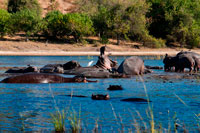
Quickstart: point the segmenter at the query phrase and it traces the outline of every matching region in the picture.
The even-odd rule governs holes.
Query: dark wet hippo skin
[[[123,90],[122,86],[120,85],[108,85],[110,86],[106,89],[111,91],[118,90]]]
[[[144,62],[141,58],[136,56],[131,56],[133,57],[130,57],[124,60],[120,65],[117,70],[118,73],[122,73],[128,75],[140,75],[144,74],[144,68],[145,70]]]
[[[172,71],[172,68],[176,66],[177,60],[178,60],[176,56],[170,56],[167,54],[166,54],[164,59],[163,60],[164,66],[164,70],[167,71]]]
[[[127,99],[123,99],[120,101],[131,102],[152,102],[147,100],[146,99],[140,98],[125,98]]]
[[[28,73],[30,74],[25,74],[9,77],[2,80],[1,83],[73,83],[90,82],[96,82],[98,81],[94,81],[88,80],[84,78],[74,77],[76,78],[66,78],[58,75],[52,74],[33,73]]]
[[[110,98],[110,96],[108,94],[104,95],[103,94],[99,94],[95,95],[93,93],[91,98],[94,100],[109,100]]]
[[[177,55],[177,60],[175,68],[175,72],[184,72],[184,69],[187,68],[188,68],[190,72],[192,71],[195,65],[195,62],[193,58],[192,57],[192,56],[186,54],[182,54],[178,56]]]
[[[73,60],[68,62],[64,64],[63,65],[63,69],[65,70],[69,70],[81,67],[80,63],[76,61]]]
[[[39,72],[39,69],[37,67],[33,66],[30,66],[26,67],[16,67],[8,69],[5,73],[24,73],[35,72]]]
[[[89,67],[81,67],[79,68],[78,68],[70,70],[65,70],[64,73],[67,74],[76,75],[85,77],[90,78],[128,78],[130,77],[124,74],[114,73],[109,72],[109,70],[101,69],[103,68]]]
[[[200,54],[195,53],[190,51],[183,51],[179,52],[176,56],[178,56],[178,57],[182,55],[184,55],[191,56],[193,59],[195,63],[194,67],[194,71],[196,72],[199,71],[200,67]]]
[[[162,70],[164,68],[160,66],[151,66],[145,65],[145,68],[148,69],[153,69]]]

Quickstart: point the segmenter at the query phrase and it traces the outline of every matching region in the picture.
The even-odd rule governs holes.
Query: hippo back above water
[[[28,73],[30,74],[25,74],[9,77],[2,80],[1,83],[72,83],[89,82],[98,82],[96,81],[92,81],[88,80],[85,78],[78,77],[70,78],[66,78],[59,75],[53,74],[36,73]]]
[[[140,75],[144,73],[145,65],[144,67],[144,62],[141,58],[136,56],[131,56],[133,57],[130,57],[124,60],[120,65],[117,70],[120,74],[121,73],[128,75]]]

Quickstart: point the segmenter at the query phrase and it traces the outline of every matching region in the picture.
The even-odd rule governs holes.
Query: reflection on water
[[[0,131],[13,131],[15,132],[23,130],[28,131],[53,131],[53,125],[51,122],[50,113],[53,113],[57,106],[60,110],[67,109],[70,107],[78,112],[81,107],[81,116],[84,128],[90,130],[94,129],[96,121],[97,122],[102,131],[109,131],[113,130],[117,131],[123,125],[125,130],[134,129],[134,120],[141,121],[139,115],[143,118],[143,122],[148,122],[149,118],[147,117],[146,110],[149,104],[142,103],[122,102],[121,99],[133,97],[136,98],[146,98],[144,90],[143,84],[138,77],[133,77],[129,79],[98,79],[99,83],[79,83],[75,84],[71,83],[55,84],[0,84]],[[161,79],[150,78],[152,76],[150,75],[143,76],[148,93],[153,105],[153,111],[156,123],[162,123],[163,128],[168,128],[169,124],[167,123],[173,123],[173,117],[176,111],[179,124],[183,123],[186,125],[187,129],[191,131],[197,129],[197,123],[194,114],[200,114],[200,89],[199,80],[187,79],[164,81]],[[65,63],[71,60],[77,60],[83,66],[87,66],[88,62],[93,60],[96,64],[97,57],[89,56],[91,57],[83,56],[82,57],[76,56],[72,57],[60,56],[15,56],[1,56],[0,59],[1,67],[25,66],[29,64],[41,67],[47,64],[60,63]],[[98,101],[90,99],[92,94],[110,94],[111,99],[107,101]],[[145,65],[158,66],[162,66],[162,60],[154,60],[143,57],[145,61]],[[125,89],[122,91],[107,91],[108,85],[121,85]],[[123,61],[125,57],[112,57],[112,59],[117,60],[119,64]],[[88,97],[68,97],[72,93],[75,95],[82,95]],[[155,70],[154,74],[166,74],[161,70]],[[175,94],[184,101],[185,105],[175,96]],[[69,127],[68,122],[66,127]]]

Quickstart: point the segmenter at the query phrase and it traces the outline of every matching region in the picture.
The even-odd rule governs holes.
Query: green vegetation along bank
[[[41,17],[41,13],[42,9],[36,0],[9,0],[7,10],[0,9],[0,35],[2,39],[6,35],[12,36],[19,33],[23,33],[26,37],[26,41],[32,38],[42,39],[40,38],[51,40],[66,40],[72,43],[95,43],[93,42],[87,42],[84,37],[91,36],[97,36],[101,39],[99,41],[104,44],[107,43],[109,38],[113,38],[117,40],[117,45],[119,45],[121,40],[137,41],[142,42],[144,46],[156,48],[170,46],[186,47],[190,48],[199,47],[200,45],[200,2],[199,0],[156,0],[101,0],[103,1],[95,0],[76,0],[77,11],[65,14],[53,9],[43,17]]]

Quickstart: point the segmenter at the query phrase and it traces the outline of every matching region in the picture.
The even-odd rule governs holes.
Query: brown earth
[[[76,55],[99,55],[99,51],[100,47],[105,45],[99,43],[93,44],[77,44],[61,43],[47,42],[27,41],[29,42],[23,41],[10,40],[12,39],[4,41],[0,41],[0,55],[64,55],[62,56],[67,55],[71,56]],[[152,49],[143,47],[142,44],[134,42],[124,42],[123,41],[121,45],[115,45],[115,40],[110,40],[111,43],[106,45],[107,47],[107,54],[114,55],[124,56],[125,55],[164,55],[167,53],[171,55],[175,55],[177,53],[182,50],[189,50],[187,49],[176,48],[172,48]],[[200,49],[193,49],[192,51],[199,53],[200,53]],[[135,46],[139,46],[139,48],[137,47]]]
[[[42,14],[43,16],[49,11],[53,9],[59,10],[63,13],[65,13],[73,11],[75,9],[75,5],[74,1],[76,0],[56,0],[53,2],[52,2],[53,0],[38,0],[39,3],[42,9]],[[7,6],[8,0],[0,0],[0,8],[5,9],[7,9]]]

